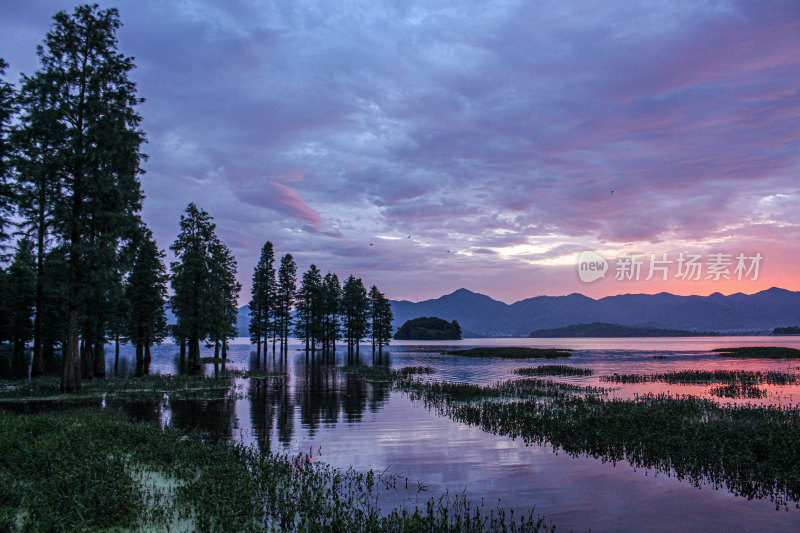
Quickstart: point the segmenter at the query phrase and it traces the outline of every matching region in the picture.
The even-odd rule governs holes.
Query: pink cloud
[[[268,206],[280,212],[308,222],[318,228],[321,224],[321,218],[319,213],[308,205],[305,201],[296,191],[285,185],[273,181],[268,183],[269,193],[274,196],[274,201]]]

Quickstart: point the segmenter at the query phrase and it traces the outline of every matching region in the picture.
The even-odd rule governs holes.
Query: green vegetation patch
[[[432,367],[422,366],[414,366],[404,367],[400,369],[391,369],[386,367],[357,365],[349,365],[341,368],[341,371],[347,374],[356,375],[368,381],[383,381],[392,382],[407,378],[412,375],[419,374],[432,374],[436,371]]]
[[[453,350],[442,352],[443,354],[464,356],[467,357],[490,358],[524,359],[533,358],[565,358],[571,356],[571,350],[565,349],[541,348],[513,347],[476,347],[476,348]]]
[[[756,358],[800,358],[800,350],[794,348],[780,347],[738,347],[734,348],[722,348],[711,350],[722,356],[729,357]]]
[[[271,454],[261,455],[252,448],[229,441],[206,443],[198,437],[144,423],[134,423],[112,415],[84,413],[36,415],[12,415],[0,412],[0,531],[186,530],[191,531],[471,531],[553,531],[543,519],[530,513],[521,517],[498,509],[472,505],[462,496],[445,496],[409,509],[381,510],[375,502],[380,491],[393,489],[396,479],[381,473],[342,471],[301,456],[294,458]]]
[[[514,373],[525,376],[590,376],[594,373],[591,369],[587,369],[566,365],[540,365],[542,366],[516,369]]]
[[[711,388],[709,391],[710,394],[721,398],[742,399],[760,399],[767,397],[767,391],[758,387],[751,383],[743,382],[737,382]]]

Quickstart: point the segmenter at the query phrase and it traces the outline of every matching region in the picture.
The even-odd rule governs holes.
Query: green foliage
[[[164,253],[159,250],[150,230],[142,224],[139,236],[134,240],[133,265],[125,287],[125,299],[129,307],[126,331],[126,335],[136,346],[143,346],[161,342],[167,333],[165,309],[168,276],[163,263]]]
[[[277,306],[277,287],[276,272],[274,266],[274,252],[272,243],[268,240],[262,248],[259,261],[254,270],[251,291],[249,332],[252,343],[259,343],[269,336],[271,320]]]
[[[176,240],[170,247],[178,260],[171,263],[173,296],[169,302],[177,317],[179,330],[189,341],[190,355],[195,366],[199,365],[199,342],[207,337],[214,341],[224,342],[235,335],[236,301],[241,287],[236,280],[236,262],[230,250],[220,241],[215,232],[216,226],[207,212],[190,202],[180,220],[180,232]]]
[[[392,325],[393,315],[389,301],[381,291],[374,284],[369,291],[369,312],[371,321],[370,328],[372,337],[373,347],[378,346],[380,351],[384,345],[389,345],[392,335]]]
[[[2,279],[0,290],[5,318],[5,332],[1,337],[8,339],[13,343],[13,353],[16,360],[20,361],[23,356],[26,343],[33,338],[33,325],[32,320],[34,313],[36,276],[32,245],[28,239],[22,239],[18,241],[13,260]]]
[[[571,356],[571,350],[564,349],[544,348],[508,347],[475,347],[477,348],[454,350],[443,352],[444,354],[470,357],[520,359],[535,358],[563,358]]]
[[[13,85],[0,78],[0,251],[4,246],[4,242],[8,237],[6,231],[9,224],[9,216],[13,210],[14,198],[10,181],[10,176],[12,168],[10,161],[12,150],[9,138],[12,120],[16,110],[15,99],[16,95]],[[8,63],[0,57],[0,76],[4,76]]]
[[[322,337],[325,350],[327,351],[331,350],[336,341],[342,339],[340,328],[341,324],[340,315],[342,292],[342,288],[337,275],[329,272],[324,276],[322,284],[322,313],[323,317],[322,321],[323,333]]]
[[[394,337],[396,340],[461,340],[461,328],[457,321],[449,322],[443,319],[436,317],[419,317],[407,321],[400,327]]]
[[[291,312],[295,303],[296,293],[296,265],[292,255],[288,253],[282,257],[278,271],[277,290],[276,301],[277,299],[277,305],[275,313],[274,328],[277,331],[283,347],[286,347],[292,320]]]
[[[323,298],[321,273],[313,263],[307,272],[303,274],[300,288],[297,292],[296,309],[295,335],[305,342],[306,349],[313,348],[323,335]]]
[[[344,336],[348,344],[348,351],[358,350],[358,345],[369,333],[369,302],[366,290],[361,279],[350,275],[347,279],[343,287],[341,310],[343,316]]]
[[[771,371],[766,372],[739,370],[684,370],[666,373],[646,374],[614,374],[610,376],[600,376],[601,381],[620,383],[662,382],[680,384],[707,383],[721,382],[726,383],[762,383],[786,385],[800,381],[800,376],[781,372]]]

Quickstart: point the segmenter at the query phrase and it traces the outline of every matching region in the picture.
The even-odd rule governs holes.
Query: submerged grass
[[[746,382],[736,382],[713,387],[707,392],[712,395],[722,398],[743,399],[759,399],[767,397],[767,391],[758,387],[752,383]]]
[[[469,357],[488,358],[525,359],[532,358],[565,358],[571,356],[571,350],[564,349],[542,348],[512,347],[476,347],[476,348],[453,350],[442,352],[443,354]]]
[[[754,358],[800,358],[800,350],[794,348],[780,347],[737,347],[733,348],[721,348],[711,350],[722,356],[731,357]]]
[[[759,383],[785,385],[797,383],[800,379],[799,375],[774,371],[765,372],[740,370],[684,370],[674,372],[650,374],[615,374],[608,376],[601,376],[599,380],[607,382],[624,383],[662,382],[678,384],[712,383],[716,382],[725,383]]]
[[[489,531],[549,531],[554,529],[532,513],[522,516],[470,504],[463,496],[444,496],[412,509],[381,510],[376,503],[378,492],[393,487],[391,476],[343,471],[310,460],[307,456],[291,457],[260,453],[232,441],[205,442],[198,437],[140,422],[134,423],[113,415],[84,412],[21,416],[0,412],[0,531],[184,530],[189,531],[414,531],[478,532]]]
[[[24,399],[51,400],[64,400],[90,398],[97,398],[107,395],[148,394],[159,395],[166,393],[184,398],[218,396],[224,396],[231,388],[233,374],[225,372],[217,376],[161,375],[157,374],[123,378],[111,377],[83,382],[81,392],[66,394],[60,392],[60,378],[47,376],[25,381],[0,381],[0,404],[4,401],[19,401]]]
[[[421,399],[456,421],[477,426],[488,432],[522,438],[527,443],[548,443],[573,455],[588,455],[607,461],[627,460],[632,466],[651,468],[687,479],[698,486],[703,482],[726,487],[735,494],[748,498],[769,499],[779,507],[800,502],[800,455],[795,452],[800,446],[800,410],[793,408],[738,406],[720,406],[716,402],[688,396],[645,395],[632,400],[608,399],[598,394],[577,394],[566,392],[553,385],[551,393],[505,402],[492,401],[496,397],[504,394],[505,383],[487,387],[415,380],[406,380],[397,384],[415,399]]]
[[[514,373],[525,376],[537,376],[541,375],[554,376],[590,376],[594,373],[591,369],[587,369],[566,365],[540,365],[542,366],[516,369]]]

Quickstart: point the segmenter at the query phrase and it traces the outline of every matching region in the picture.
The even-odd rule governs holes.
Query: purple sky
[[[409,1],[322,2],[100,1],[100,5],[119,7],[124,25],[119,34],[121,50],[137,59],[133,77],[147,102],[139,108],[147,136],[144,217],[164,249],[175,239],[180,211],[192,200],[216,218],[221,236],[237,254],[244,290],[242,304],[249,300],[249,279],[263,241],[272,240],[279,254],[293,252],[302,271],[312,262],[343,277],[351,272],[379,285],[391,298],[419,300],[464,287],[510,302],[535,295],[577,292],[598,296],[627,292],[752,292],[775,285],[800,291],[800,4],[796,1],[531,2]],[[597,250],[610,259],[622,253],[760,252],[764,257],[759,280],[737,282],[624,282],[608,279],[585,285],[577,279],[575,257],[582,250]],[[9,79],[37,69],[36,50],[58,9],[73,10],[73,2],[26,1],[0,3],[0,55],[11,64]]]

